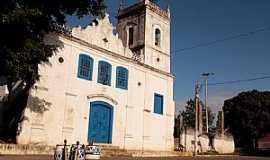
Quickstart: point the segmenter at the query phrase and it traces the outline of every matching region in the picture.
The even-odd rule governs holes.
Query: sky
[[[249,79],[261,77],[270,76],[270,0],[159,0],[159,4],[164,8],[169,5],[171,12],[171,46],[172,72],[175,76],[174,87],[174,99],[176,103],[176,111],[183,109],[187,100],[194,97],[194,88],[196,81],[203,83],[202,73],[207,72],[215,73],[209,77],[209,84],[229,81]],[[270,78],[261,80],[221,85],[213,85],[208,87],[208,99],[209,107],[215,112],[221,109],[224,100],[232,97],[243,91],[256,89],[261,91],[270,90]],[[115,18],[120,0],[106,0],[107,10],[114,25],[117,22]],[[84,25],[90,23],[91,17],[86,17],[79,20],[74,17],[67,17],[69,26]],[[140,0],[124,0],[124,4],[127,6]],[[200,97],[204,100],[204,88],[202,87],[200,93]],[[198,45],[202,47],[193,47]]]

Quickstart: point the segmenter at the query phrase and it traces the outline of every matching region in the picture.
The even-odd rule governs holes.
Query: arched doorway
[[[88,137],[88,142],[101,143],[111,143],[112,141],[112,134],[113,114],[113,107],[109,104],[105,102],[100,101],[90,102],[90,114],[89,118]]]

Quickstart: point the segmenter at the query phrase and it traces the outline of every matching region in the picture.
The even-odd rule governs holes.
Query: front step
[[[51,146],[41,145],[33,145],[27,144],[29,145],[17,144],[0,144],[0,155],[53,155],[54,153],[55,147]]]
[[[114,146],[110,144],[93,144],[100,147],[101,151],[101,157],[169,157],[186,156],[192,156],[192,153],[190,152],[185,152],[167,151],[146,151],[134,150],[130,150],[120,149],[120,147],[118,146]]]
[[[99,143],[95,143],[92,145],[98,146],[102,149],[113,149],[116,150],[121,148],[118,146],[114,146],[110,144],[103,144]]]
[[[132,155],[133,154],[129,153],[125,150],[109,150],[105,149],[107,150],[101,149],[101,156],[104,157],[131,157]]]
[[[192,152],[174,152],[144,151],[129,151],[122,149],[121,148],[117,146],[113,146],[109,144],[94,144],[101,148],[101,156],[104,157],[117,157],[115,156],[122,157],[155,157],[180,156],[192,156]],[[55,148],[54,146],[38,145],[30,145],[10,144],[0,144],[0,155],[54,155]]]
[[[114,156],[123,157],[128,157],[132,156],[132,154],[127,152],[126,150],[122,149],[121,150],[119,146],[115,146],[108,144],[93,144],[99,146],[101,150],[101,156],[104,157],[116,157]]]
[[[182,156],[180,157],[185,156],[183,157],[188,156],[192,156],[192,152],[185,152],[169,151],[135,151],[137,150],[133,151],[132,150],[128,151],[132,156],[133,157],[177,157]]]

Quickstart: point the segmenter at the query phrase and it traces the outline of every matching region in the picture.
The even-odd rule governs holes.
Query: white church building
[[[174,126],[174,114],[173,85],[174,77],[171,72],[170,65],[170,11],[161,8],[148,0],[140,0],[139,2],[126,8],[119,9],[117,26],[115,27],[111,24],[107,15],[102,19],[97,19],[84,28],[76,27],[72,29],[71,35],[61,34],[55,34],[50,37],[56,36],[64,44],[50,60],[50,65],[40,65],[40,79],[32,90],[31,95],[48,102],[46,108],[43,112],[33,112],[28,106],[25,111],[25,119],[22,124],[21,132],[17,139],[19,144],[38,144],[51,145],[62,144],[65,138],[69,143],[79,142],[86,144],[93,142],[99,144],[107,144],[129,150],[141,150],[172,151],[174,146],[173,132]],[[28,105],[32,104],[30,97]]]

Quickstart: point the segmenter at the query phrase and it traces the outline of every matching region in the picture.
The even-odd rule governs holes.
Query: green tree
[[[225,101],[223,106],[225,122],[225,126],[228,130],[234,136],[235,142],[237,147],[243,147],[247,149],[257,149],[257,140],[261,137],[265,135],[266,133],[270,133],[270,92],[260,92],[256,90],[251,91],[243,92],[232,98]]]
[[[183,125],[186,127],[191,128],[195,128],[195,103],[193,99],[189,99],[186,103],[185,110],[181,111],[181,115],[183,119]]]
[[[49,59],[61,44],[61,42],[59,42],[52,44],[45,43],[44,39],[48,33],[64,31],[64,32],[68,31],[64,28],[58,26],[62,26],[66,24],[66,15],[73,15],[80,18],[86,15],[103,16],[105,7],[104,0],[0,0],[0,36],[0,73],[1,85],[6,84],[9,92],[4,105],[5,107],[0,109],[2,122],[0,126],[0,138],[5,140],[14,138],[17,132],[18,124],[22,119],[22,114],[26,106],[29,91],[33,86],[35,82],[39,79],[38,65],[48,63]]]
[[[191,128],[195,128],[195,103],[193,99],[191,99],[186,102],[185,110],[182,111],[181,114],[183,118],[183,125],[186,127]],[[211,126],[212,126],[215,116],[211,109],[208,106],[208,125]],[[206,122],[206,114],[204,105],[201,100],[200,103],[201,107],[202,105],[203,110],[202,111],[203,113],[202,118],[203,116],[203,121],[204,127],[205,127]]]

